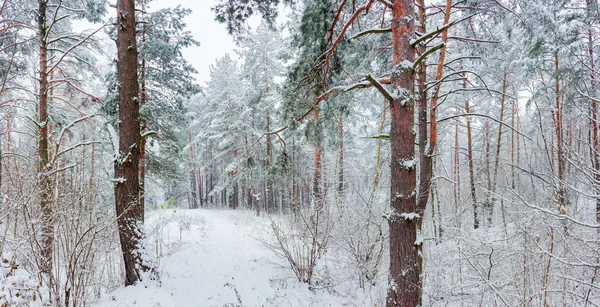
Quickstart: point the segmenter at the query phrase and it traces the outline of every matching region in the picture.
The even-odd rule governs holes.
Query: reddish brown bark
[[[427,149],[427,145],[429,138],[427,131],[428,109],[428,95],[426,90],[427,66],[424,59],[419,65],[417,75],[419,95],[417,100],[418,106],[418,123],[419,137],[418,142],[420,162],[419,173],[419,195],[417,207],[418,212],[422,215],[425,211],[429,196],[432,170],[432,160]],[[425,7],[424,0],[418,0],[418,14],[419,22],[418,31],[421,33],[426,33]],[[422,54],[426,52],[427,46],[421,44],[418,48],[418,53]]]
[[[446,52],[446,45],[448,34],[447,28],[442,31],[441,39],[444,44],[440,52],[440,57],[437,65],[435,81],[437,84],[436,89],[431,99],[430,105],[429,124],[429,147],[427,150],[427,93],[425,92],[426,82],[426,62],[420,63],[418,78],[419,82],[419,137],[420,167],[419,197],[417,207],[417,212],[422,216],[425,210],[428,200],[431,187],[431,180],[433,172],[432,158],[436,150],[437,144],[437,103],[439,99],[440,91],[442,83]],[[425,33],[425,16],[424,1],[419,1],[419,20],[421,24],[419,31]],[[444,24],[448,24],[450,16],[452,1],[447,0],[444,15]],[[418,51],[422,53],[426,51],[426,46],[421,46]]]
[[[139,172],[140,142],[139,89],[137,71],[137,55],[135,9],[135,0],[117,0],[117,42],[118,59],[117,72],[119,84],[119,155],[115,161],[115,201],[120,240],[125,267],[125,285],[132,285],[141,280],[140,268],[145,269],[137,250],[141,244],[142,234],[139,225],[142,221],[143,208],[140,207],[139,195],[140,191]]]
[[[414,2],[410,0],[394,0],[392,14],[393,61],[394,71],[390,79],[392,93],[401,93],[390,102],[391,123],[390,132],[391,154],[391,204],[392,214],[388,217],[390,248],[390,286],[388,290],[386,303],[387,307],[398,306],[417,306],[421,304],[422,289],[421,284],[421,262],[416,244],[418,224],[416,220],[404,218],[402,214],[416,213],[416,194],[415,149],[413,145],[415,140],[414,125],[414,71],[406,65],[402,65],[403,61],[414,62],[415,49],[410,42],[414,35],[414,24],[415,17]]]

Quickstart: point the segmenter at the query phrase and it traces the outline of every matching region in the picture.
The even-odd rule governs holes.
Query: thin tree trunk
[[[198,192],[198,199],[200,207],[204,207],[203,192],[203,179],[201,172],[201,168],[197,168],[196,171],[197,184]]]
[[[427,148],[429,137],[427,132],[428,118],[428,94],[426,90],[427,84],[427,69],[426,60],[424,59],[419,65],[417,76],[419,93],[417,102],[418,104],[418,121],[419,137],[418,142],[420,162],[419,173],[419,195],[417,207],[418,212],[423,215],[428,201],[430,189],[432,165],[432,159]],[[419,25],[417,29],[420,33],[426,33],[426,13],[424,0],[418,0],[418,11]],[[427,46],[423,44],[417,47],[418,54],[425,54]]]
[[[490,195],[492,188],[492,179],[490,163],[491,148],[490,131],[490,126],[487,120],[484,125],[484,130],[485,152],[485,172],[487,184],[486,200],[484,201],[483,208],[485,212],[485,217],[487,220],[487,226],[490,227],[492,222],[493,205],[490,200]]]
[[[140,141],[140,188],[139,199],[141,211],[142,221],[144,221],[145,217],[145,186],[146,164],[146,138],[142,138]],[[145,105],[147,101],[146,84],[146,63],[145,54],[141,54],[141,68],[140,66],[141,73],[140,77],[141,85],[141,90],[140,95],[141,105]],[[146,22],[142,26],[142,44],[144,44],[146,40]],[[144,133],[147,129],[147,124],[145,119],[140,119],[141,123],[141,132]],[[146,8],[146,0],[141,1],[142,8],[142,12],[145,12]]]
[[[117,37],[119,97],[119,155],[115,161],[115,201],[120,240],[125,267],[125,285],[132,285],[141,280],[140,269],[147,270],[147,268],[142,262],[139,252],[142,236],[140,225],[143,215],[139,199],[140,192],[139,171],[140,143],[139,89],[137,71],[137,55],[135,9],[135,0],[117,0]]]
[[[188,132],[189,146],[190,172],[190,209],[198,209],[198,200],[197,189],[198,191],[197,182],[196,171],[193,166],[195,162],[194,147],[192,141],[192,132],[190,131]]]
[[[491,175],[491,186],[488,188],[485,206],[486,210],[487,209],[488,227],[491,226],[493,210],[495,205],[496,199],[495,195],[496,193],[497,181],[501,148],[503,126],[504,125],[500,124],[498,130],[498,134],[497,138],[495,158],[494,163],[494,167],[493,171]],[[507,84],[507,72],[505,71],[503,75],[503,81],[501,101],[500,109],[499,120],[502,123],[504,119],[505,103],[506,92]],[[489,135],[489,124],[487,129],[488,137]],[[486,153],[489,158],[489,153],[487,150]]]
[[[454,174],[453,179],[455,182],[453,186],[454,188],[454,206],[455,206],[454,210],[456,214],[457,222],[457,226],[459,229],[461,224],[460,219],[461,215],[458,214],[459,210],[460,192],[460,167],[459,144],[459,122],[460,121],[456,120],[455,125],[455,141],[454,148],[453,171]],[[457,107],[456,112],[458,116],[459,111]]]
[[[552,112],[555,125],[556,141],[557,162],[558,188],[556,192],[556,198],[558,206],[564,206],[566,201],[565,196],[564,180],[565,178],[565,162],[563,157],[562,134],[562,106],[560,102],[560,87],[559,64],[559,58],[558,53],[555,53],[555,106]]]
[[[237,168],[232,171],[233,190],[232,201],[232,207],[234,210],[238,208],[239,195],[238,191],[239,187],[238,185],[237,178],[238,169]],[[233,153],[234,155],[234,160],[237,160],[238,153],[238,149],[234,149]]]
[[[265,211],[270,213],[274,213],[274,198],[273,200],[274,193],[273,186],[273,182],[271,178],[270,179],[267,171],[267,186],[265,190]],[[272,167],[273,163],[272,144],[271,135],[267,134],[265,137],[266,141],[266,150],[268,158],[268,164],[269,168]],[[268,108],[266,114],[266,131],[270,131],[270,116]]]
[[[598,130],[598,108],[596,99],[591,99],[592,143],[592,157],[594,173],[594,183],[597,195],[600,195],[600,138]],[[595,91],[596,86],[595,73],[594,50],[594,42],[595,38],[591,24],[588,29],[588,49],[590,61],[590,87],[591,91],[590,96],[594,98],[596,94]],[[596,1],[590,0],[586,0],[587,8],[588,18],[594,13],[597,8]],[[600,197],[596,197],[596,219],[600,224]]]
[[[414,74],[413,70],[401,64],[405,61],[414,62],[415,54],[415,49],[410,42],[414,35],[414,0],[393,0],[392,32],[393,44],[393,64],[395,73],[390,77],[391,89],[393,93],[399,92],[404,94],[397,97],[390,103],[391,125],[390,132],[391,154],[391,202],[392,214],[388,218],[390,247],[390,280],[386,303],[388,307],[421,305],[422,288],[421,271],[421,259],[418,254],[418,247],[421,243],[417,233],[418,229],[417,220],[405,217],[410,216],[416,212],[416,194],[415,150],[413,145],[415,141],[414,124]]]
[[[339,146],[338,169],[338,197],[340,201],[343,201],[344,193],[344,138],[343,115],[343,111],[339,118],[339,140],[340,144]]]
[[[317,140],[314,149],[314,167],[313,188],[313,192],[315,204],[315,208],[320,211],[322,207],[322,200],[321,177],[322,168],[320,147],[321,149],[321,135],[319,119],[319,111],[318,107],[314,112],[314,116],[315,124],[317,130],[316,135]]]

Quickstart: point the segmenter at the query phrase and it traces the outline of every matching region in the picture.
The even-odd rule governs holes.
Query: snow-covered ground
[[[265,239],[270,219],[263,217],[257,217],[250,211],[206,210],[156,210],[146,221],[149,240],[158,243],[160,256],[158,266],[161,276],[161,285],[145,283],[130,287],[122,287],[102,298],[94,307],[123,306],[165,307],[208,306],[374,306],[363,293],[349,296],[325,290],[315,290],[297,280],[283,259],[279,259],[260,242]],[[156,246],[149,248],[149,252],[156,253]]]

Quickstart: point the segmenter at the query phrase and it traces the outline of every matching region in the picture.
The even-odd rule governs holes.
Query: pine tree
[[[141,271],[147,269],[143,263],[139,252],[143,236],[141,226],[144,208],[140,208],[139,189],[140,123],[140,117],[139,113],[140,103],[138,77],[137,40],[136,36],[135,5],[134,0],[118,0],[117,5],[117,35],[119,100],[119,139],[118,154],[115,158],[114,166],[115,172],[115,198],[118,228],[125,267],[125,285],[134,285],[142,279]]]

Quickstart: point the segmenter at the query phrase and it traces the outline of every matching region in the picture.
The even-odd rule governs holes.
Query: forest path
[[[299,283],[294,277],[286,262],[275,257],[273,253],[262,245],[259,239],[264,238],[269,224],[269,218],[257,217],[249,211],[209,210],[177,210],[167,209],[154,211],[146,221],[147,236],[155,243],[149,252],[156,253],[156,242],[159,242],[160,260],[158,266],[161,276],[161,286],[142,284],[132,287],[120,288],[103,298],[95,307],[122,306],[166,307],[243,306],[342,306],[340,299],[325,292],[312,293],[305,284]]]

